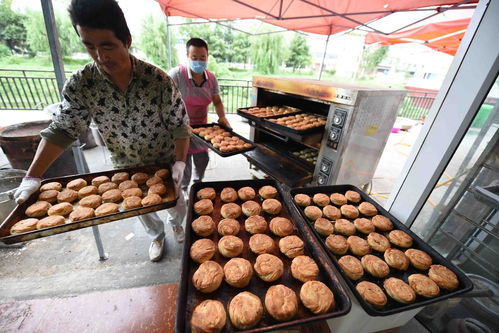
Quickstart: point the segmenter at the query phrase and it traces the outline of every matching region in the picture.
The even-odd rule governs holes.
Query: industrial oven
[[[249,138],[257,144],[256,148],[243,154],[256,170],[260,170],[288,186],[301,186],[309,183],[321,185],[341,184],[366,185],[372,178],[406,92],[402,90],[381,89],[314,80],[253,76],[252,104],[257,107],[276,106],[290,107],[302,113],[311,114],[324,118],[325,125],[305,130],[297,130],[276,124],[276,119],[287,115],[264,117],[253,117],[239,108],[238,114],[248,119],[251,129]]]

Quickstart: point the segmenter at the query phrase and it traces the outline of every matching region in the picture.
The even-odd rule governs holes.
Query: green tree
[[[142,23],[141,32],[139,38],[139,47],[147,56],[148,60],[167,71],[169,70],[168,51],[167,40],[166,23],[163,19],[149,15],[143,19]],[[170,33],[171,59],[171,66],[176,66],[179,62],[175,46],[176,42],[176,38],[172,30]]]
[[[12,54],[11,51],[8,46],[2,43],[0,43],[0,58],[6,57],[11,55]]]
[[[234,52],[232,59],[233,62],[243,63],[245,64],[249,62],[249,55],[250,51],[251,43],[247,34],[243,33],[238,33],[234,35],[234,41],[232,47],[232,49]]]
[[[49,46],[44,19],[42,12],[36,11],[28,11],[26,15],[25,24],[27,31],[27,42],[31,50],[35,52],[43,52],[47,53],[50,51]],[[76,52],[84,52],[84,47],[74,29],[68,16],[65,14],[60,13],[60,15],[56,15],[56,24],[58,32],[62,56],[69,56]]]
[[[305,38],[305,37],[300,34],[296,34],[291,41],[291,44],[289,50],[289,54],[285,62],[287,67],[292,67],[293,72],[299,68],[303,68],[310,64],[311,60],[310,52],[309,47]]]
[[[186,43],[191,38],[197,37],[206,41],[208,45],[209,55],[217,59],[218,62],[231,62],[235,52],[232,49],[233,37],[233,33],[230,28],[211,24],[193,24],[191,25],[182,25],[179,30],[182,38]],[[191,22],[193,20],[187,20],[187,22]]]
[[[224,27],[217,25],[217,29],[221,31],[218,33],[222,38],[224,46],[224,52],[223,56],[226,62],[233,62],[233,59],[235,55],[235,52],[233,47],[234,41],[234,34],[233,30],[234,29],[228,28],[232,26],[232,22],[230,22],[228,27]]]
[[[24,17],[23,15],[15,12],[11,9],[12,0],[0,0],[0,43],[7,45],[12,52],[24,53],[26,46],[26,29],[23,23]]]
[[[230,72],[225,64],[219,63],[216,59],[216,58],[210,55],[209,57],[208,64],[208,68],[217,78],[230,76]]]
[[[362,66],[363,73],[371,75],[376,69],[379,64],[386,58],[388,51],[388,46],[382,46],[373,50],[370,48],[366,48],[363,53]]]
[[[253,37],[251,59],[252,62],[255,66],[255,70],[264,74],[273,74],[277,72],[282,62],[283,36],[275,33],[271,34],[260,35]]]

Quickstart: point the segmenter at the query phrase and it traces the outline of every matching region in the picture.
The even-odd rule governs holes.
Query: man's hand
[[[232,129],[232,128],[229,122],[225,116],[221,117],[219,117],[218,122],[220,124],[230,129]]]
[[[177,189],[178,190],[182,182],[183,177],[184,173],[184,170],[186,166],[185,162],[181,161],[176,161],[173,166],[172,169],[172,177],[174,182]]]
[[[26,201],[29,197],[31,195],[39,189],[41,182],[41,178],[33,177],[24,177],[20,185],[14,194],[14,198],[17,204],[20,204]]]

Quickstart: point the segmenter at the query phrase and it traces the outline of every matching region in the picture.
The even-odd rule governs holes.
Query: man
[[[33,161],[15,196],[17,202],[21,203],[39,188],[41,177],[50,165],[89,125],[93,118],[111,154],[112,162],[116,168],[133,167],[154,164],[165,164],[172,165],[172,176],[177,185],[182,181],[190,135],[187,113],[180,94],[169,76],[161,70],[132,56],[129,52],[131,36],[122,11],[115,0],[72,0],[69,11],[73,26],[94,62],[88,64],[70,77],[63,88],[63,99],[59,111],[48,128],[41,132],[42,138]],[[160,260],[164,252],[164,225],[156,213],[139,216],[141,221],[152,240],[149,250],[150,261]],[[181,224],[185,213],[185,204],[180,194],[177,206],[168,210],[170,222],[177,241],[182,242],[184,236]]]
[[[230,128],[231,127],[224,113],[224,107],[220,95],[217,78],[211,72],[206,69],[208,58],[208,46],[206,42],[199,38],[191,38],[186,44],[186,48],[189,67],[181,65],[174,68],[168,73],[173,79],[181,93],[186,106],[190,121],[190,125],[207,124],[208,107],[212,101],[220,124]],[[208,148],[191,141],[189,147],[183,181],[182,188],[185,192],[191,179],[192,171],[192,162],[195,166],[196,174],[193,178],[193,182],[198,182],[203,179],[207,165],[209,161]]]

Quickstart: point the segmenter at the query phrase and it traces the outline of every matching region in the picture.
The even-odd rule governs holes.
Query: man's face
[[[207,61],[208,59],[208,52],[206,48],[202,47],[197,47],[190,45],[192,46],[189,46],[187,55],[189,60],[196,61]]]
[[[90,55],[93,59],[105,72],[111,76],[119,74],[128,69],[130,64],[129,51],[131,40],[125,46],[120,39],[118,39],[112,30],[104,29],[96,29],[87,27],[77,26],[77,30],[81,40]]]

